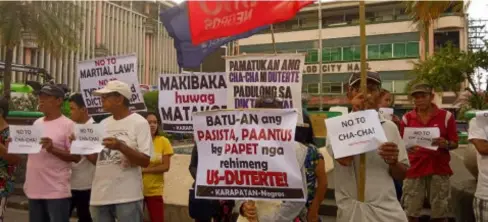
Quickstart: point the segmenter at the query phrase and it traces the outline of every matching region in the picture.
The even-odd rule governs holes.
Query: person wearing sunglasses
[[[255,221],[266,222],[286,222],[295,221],[305,207],[305,202],[285,201],[270,201],[236,201],[236,206],[240,213],[241,217],[239,217],[238,222],[247,220],[251,222]],[[305,193],[307,193],[306,175],[305,162],[307,154],[307,146],[297,142],[295,148],[297,160],[302,176],[302,180]],[[255,108],[266,109],[283,109],[283,99],[271,96],[264,96],[256,100],[255,104]]]

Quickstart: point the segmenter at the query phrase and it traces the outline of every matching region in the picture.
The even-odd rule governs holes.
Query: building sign
[[[322,74],[333,73],[345,73],[360,72],[360,64],[359,62],[355,62],[353,63],[330,63],[322,64]],[[305,65],[305,70],[304,68],[303,74],[319,74],[319,64],[307,64],[309,65]],[[368,62],[367,65],[367,69],[370,70],[370,67]]]

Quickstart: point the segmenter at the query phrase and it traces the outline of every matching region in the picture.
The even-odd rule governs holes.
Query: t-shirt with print
[[[488,200],[488,155],[482,155],[477,152],[477,163],[479,172],[478,175],[477,186],[475,194],[476,197],[483,200]],[[469,123],[468,138],[469,140],[476,139],[484,140],[488,140],[487,133],[484,128],[485,126],[480,122],[475,119],[477,118],[472,118]]]
[[[163,194],[164,178],[164,174],[160,173],[155,174],[149,173],[145,173],[147,174],[143,174],[144,196],[162,196]],[[173,149],[171,145],[169,140],[165,137],[161,136],[156,136],[153,141],[154,146],[153,155],[152,155],[149,167],[159,166],[162,162],[162,156],[169,155],[173,155]]]
[[[10,164],[5,160],[1,158],[0,159],[0,197],[5,197],[7,196],[13,191],[14,187],[15,174],[16,166]],[[8,139],[9,135],[9,128],[7,127],[0,131],[0,142],[4,145],[6,145],[5,141]]]
[[[143,189],[141,168],[137,166],[131,166],[127,159],[121,152],[105,148],[99,153],[94,178],[92,184],[92,190],[91,194],[90,205],[104,205],[126,203],[141,200],[143,199]],[[105,129],[105,135],[108,137],[114,137],[126,143],[128,147],[135,149],[148,156],[151,156],[153,144],[149,125],[146,119],[136,113],[133,113],[128,116],[119,120],[115,120],[112,116],[108,117],[101,122]]]
[[[337,221],[346,222],[381,222],[385,221],[408,222],[406,215],[397,198],[396,191],[389,170],[389,166],[376,151],[366,152],[366,165],[365,202],[358,201],[357,186],[357,173],[359,169],[359,155],[354,157],[354,161],[352,166],[343,166],[336,161],[334,162],[335,197],[338,208]],[[397,126],[392,121],[384,119],[381,115],[379,117],[386,135],[387,141],[397,144],[399,152],[398,161],[408,166],[409,162],[404,143],[400,136]],[[329,153],[333,153],[328,139],[327,146]]]
[[[95,165],[89,161],[86,157],[82,156],[80,161],[77,163],[72,163],[71,189],[74,190],[87,190],[91,189],[92,185],[93,176],[95,171]],[[91,118],[84,124],[91,124],[96,122]]]
[[[443,149],[432,150],[421,148],[408,154],[411,166],[408,170],[406,176],[408,178],[417,178],[432,175],[452,175],[452,170],[450,167],[450,154],[448,150]],[[426,125],[422,122],[415,109],[405,114],[402,118],[400,129],[401,135],[403,136],[404,127],[438,127],[440,132],[440,136],[451,142],[458,142],[458,137],[456,123],[453,114],[448,111],[439,108],[433,104],[434,110],[432,115]]]
[[[49,153],[42,149],[38,154],[29,154],[28,157],[26,169],[26,177],[24,185],[24,192],[29,199],[58,199],[71,197],[71,188],[70,184],[71,172],[71,163],[64,161],[50,153]],[[61,149],[66,151],[70,151],[70,143],[69,138],[73,131],[74,123],[69,118],[62,116],[54,120],[47,121],[42,117],[36,120],[33,125],[41,126],[42,132],[42,137],[47,137],[51,139],[55,149]]]

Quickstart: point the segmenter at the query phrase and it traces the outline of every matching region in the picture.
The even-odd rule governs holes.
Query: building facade
[[[359,28],[359,2],[340,1],[321,3],[322,15],[322,27],[319,29],[319,6],[315,4],[302,9],[294,19],[274,25],[275,43],[278,53],[306,53],[303,81],[303,92],[309,95],[309,108],[318,107],[321,98],[324,107],[343,104],[347,101],[344,96],[345,90],[344,86],[350,73],[360,71]],[[408,104],[405,92],[408,82],[415,77],[411,71],[413,67],[413,62],[419,61],[421,54],[421,44],[426,44],[429,48],[434,49],[450,42],[465,51],[468,47],[467,21],[463,15],[448,13],[444,15],[430,27],[434,30],[429,42],[425,42],[416,27],[406,14],[401,2],[395,1],[366,1],[366,9],[367,61],[369,69],[380,73],[384,81],[382,87],[396,94],[396,105]],[[268,31],[239,41],[239,53],[273,53],[272,34]],[[453,95],[444,92],[444,103],[450,103],[448,97]],[[322,49],[319,48],[319,31],[322,38]]]
[[[74,1],[83,16],[83,24],[80,33],[80,44],[78,50],[74,51],[66,50],[56,55],[43,48],[39,48],[27,35],[14,51],[13,63],[30,65],[46,69],[54,78],[56,82],[67,84],[74,92],[80,88],[76,72],[77,62],[101,56],[120,55],[136,53],[138,60],[138,75],[141,84],[157,85],[157,76],[161,73],[178,73],[179,69],[172,38],[168,34],[159,19],[160,12],[174,5],[172,1],[153,1],[149,2],[137,1]],[[12,78],[13,82],[23,82],[34,77],[14,72]],[[0,48],[0,61],[4,60],[5,48]]]

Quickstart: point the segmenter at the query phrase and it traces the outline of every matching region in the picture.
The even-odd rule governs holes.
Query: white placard
[[[331,130],[327,130],[327,138],[330,142],[334,155],[336,159],[368,152],[377,149],[382,143],[387,142],[387,139],[379,118],[379,113],[375,110],[367,110],[365,111],[353,112],[349,114],[328,119],[325,119],[326,128]]]
[[[12,141],[9,144],[8,153],[23,154],[31,154],[40,153],[42,146],[40,143],[42,133],[41,126],[35,125],[10,125],[10,137]]]
[[[167,132],[182,133],[193,133],[192,117],[192,113],[209,110],[223,109],[227,109],[227,96],[226,73],[204,73],[190,74],[161,74],[159,78],[159,111],[161,118],[163,131]]]
[[[334,107],[330,107],[329,110],[331,112],[339,112],[343,114],[341,115],[347,115],[349,112],[348,107],[340,106],[332,106]]]
[[[405,129],[404,127],[403,139],[407,148],[409,148],[417,146],[428,149],[433,150],[437,150],[439,146],[434,146],[432,145],[433,141],[433,139],[441,137],[440,136],[440,132],[438,127],[418,127],[420,128],[412,127],[406,127]]]
[[[99,124],[76,124],[74,127],[75,140],[71,144],[70,154],[75,154],[86,155],[90,154],[99,153],[104,148],[102,144],[104,135],[104,129],[103,125]]]
[[[102,88],[106,85],[108,81],[117,80],[124,82],[129,85],[132,92],[129,108],[133,111],[145,111],[146,107],[142,96],[138,79],[138,64],[136,55],[113,56],[98,58],[92,60],[82,61],[79,62],[77,68],[77,76],[80,82],[80,91],[82,95],[89,114],[92,115],[101,115],[106,113],[102,110],[101,97],[92,95],[92,92]]]
[[[226,58],[226,66],[228,93],[227,99],[228,101],[227,105],[229,109],[254,108],[255,101],[260,97],[264,95],[272,95],[283,99],[283,108],[295,108],[298,112],[298,124],[303,124],[302,107],[302,75],[305,57],[304,54],[271,54],[267,55],[250,55]]]
[[[379,112],[381,116],[382,115],[385,119],[392,120],[393,115],[394,113],[394,109],[392,108],[379,108]]]
[[[306,197],[303,186],[301,172],[297,161],[296,150],[298,145],[294,140],[295,130],[297,122],[297,112],[293,110],[256,109],[252,110],[232,110],[212,111],[193,113],[194,136],[199,154],[198,168],[195,193],[197,198],[204,199],[220,199],[242,200],[263,199],[305,201]]]

